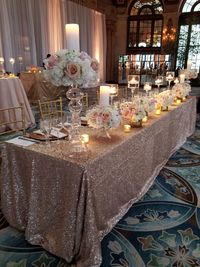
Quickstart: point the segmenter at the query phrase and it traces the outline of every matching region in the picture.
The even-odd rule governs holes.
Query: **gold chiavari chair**
[[[38,100],[39,110],[41,119],[49,118],[55,116],[62,116],[63,114],[62,97],[58,98],[60,99],[53,100],[49,100],[45,101]]]
[[[2,109],[0,109],[0,135],[10,134],[10,133],[14,132],[18,132],[23,131],[23,133],[24,135],[26,131],[25,124],[25,120],[24,107],[22,103],[20,106],[14,107],[10,107]]]

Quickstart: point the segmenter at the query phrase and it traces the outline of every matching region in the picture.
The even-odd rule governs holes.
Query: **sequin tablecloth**
[[[100,266],[101,258],[101,248],[100,243],[103,237],[110,231],[120,218],[125,214],[132,204],[140,199],[152,184],[156,176],[174,151],[181,146],[188,136],[192,134],[195,128],[196,110],[196,98],[190,98],[184,103],[176,107],[171,107],[169,112],[162,112],[161,116],[153,116],[142,129],[134,129],[129,134],[124,132],[120,129],[111,133],[112,137],[110,140],[98,139],[87,127],[83,128],[83,132],[90,132],[89,154],[85,158],[75,159],[68,157],[69,145],[67,141],[52,142],[52,146],[48,148],[42,144],[35,144],[28,148],[22,148],[6,143],[3,150],[2,173],[2,183],[1,194],[3,211],[9,223],[16,228],[25,231],[26,238],[30,243],[40,245],[49,251],[64,258],[68,262],[74,262],[79,267],[95,267]]]

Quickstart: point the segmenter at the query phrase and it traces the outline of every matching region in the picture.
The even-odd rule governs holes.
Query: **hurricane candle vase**
[[[171,71],[167,71],[169,72],[166,72],[166,79],[168,82],[169,88],[170,90],[171,83],[174,79],[175,73]]]
[[[157,85],[159,91],[160,91],[160,87],[163,83],[163,77],[161,76],[157,76],[155,79],[155,85]]]
[[[132,90],[131,91],[132,99],[133,99],[135,93],[137,93],[139,91],[140,77],[139,75],[128,75],[128,88]]]

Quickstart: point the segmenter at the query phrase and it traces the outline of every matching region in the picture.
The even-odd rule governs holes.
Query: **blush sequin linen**
[[[25,232],[26,239],[32,244],[40,245],[52,253],[63,258],[68,262],[76,262],[76,267],[99,267],[101,262],[101,241],[133,204],[137,201],[146,193],[161,169],[166,163],[168,159],[185,141],[194,131],[196,118],[196,100],[193,96],[179,106],[171,106],[169,112],[163,112],[160,116],[152,115],[144,127],[133,129],[128,134],[123,132],[123,128],[111,132],[111,139],[98,139],[92,130],[86,127],[82,130],[90,135],[87,156],[79,158],[69,158],[70,144],[65,140],[53,142],[49,148],[43,144],[35,144],[26,148],[19,147],[6,143],[3,149],[1,193],[3,212],[10,225]]]

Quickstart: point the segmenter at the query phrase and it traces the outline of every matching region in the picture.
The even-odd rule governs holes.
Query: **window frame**
[[[163,22],[163,15],[161,14],[156,14],[155,9],[150,5],[143,5],[138,11],[137,15],[130,15],[132,9],[134,5],[137,0],[136,1],[132,1],[132,2],[129,7],[128,11],[129,17],[128,15],[127,32],[127,47],[126,45],[127,54],[133,54],[144,53],[149,54],[156,53],[160,54],[161,53],[162,45]],[[151,45],[148,47],[140,47],[138,46],[139,42],[140,22],[146,20],[151,20]],[[156,21],[160,21],[162,22],[161,35],[161,46],[157,47],[153,46],[154,31],[155,27],[155,23]],[[136,47],[132,46],[133,47],[129,47],[130,26],[132,21],[136,21],[137,25],[136,34]],[[140,15],[142,11],[144,8],[148,8],[152,11],[152,15]],[[161,5],[163,6],[162,2],[160,0]]]
[[[192,25],[196,24],[196,23],[200,24],[200,11],[193,11],[196,6],[200,3],[200,0],[193,4],[193,5],[191,8],[191,12],[182,12],[179,18],[178,33],[178,40],[180,36],[180,30],[181,26],[186,25],[188,25],[188,35],[186,47],[186,51],[185,55],[184,64],[182,67],[187,68],[187,62],[189,54],[190,43],[192,30]],[[177,55],[179,46],[178,45],[179,43],[177,42],[176,52],[175,61],[175,68],[179,67],[181,66],[177,66]],[[181,10],[183,10],[184,5],[186,2],[185,0],[181,7]]]

